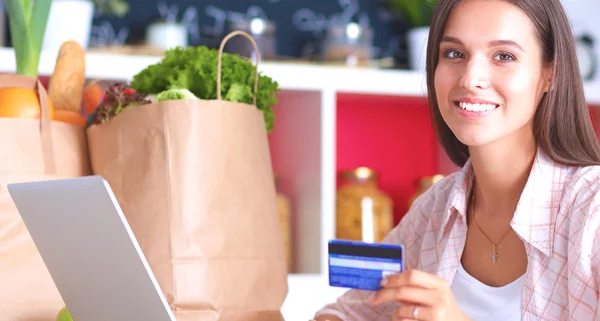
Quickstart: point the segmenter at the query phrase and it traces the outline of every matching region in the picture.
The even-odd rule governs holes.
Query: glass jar
[[[290,222],[291,218],[291,204],[290,200],[284,193],[280,191],[279,184],[279,178],[276,174],[275,178],[275,182],[277,190],[276,198],[277,206],[277,210],[281,226],[281,230],[283,239],[283,243],[286,256],[286,260],[288,268],[288,272],[292,272],[293,266],[293,261],[291,235],[291,226]]]
[[[368,242],[381,242],[393,227],[393,203],[390,197],[386,193],[379,189],[377,182],[377,173],[372,169],[365,167],[360,167],[349,171],[344,171],[339,174],[340,184],[336,194],[336,238],[340,239],[361,241]]]
[[[436,175],[430,176],[426,176],[419,179],[417,190],[410,200],[409,199],[408,208],[409,208],[409,210],[416,198],[425,192],[432,186],[439,181],[444,178],[444,175],[438,174]]]
[[[372,57],[373,32],[371,28],[354,22],[344,24],[330,24],[327,30],[326,36],[323,42],[323,59],[328,62],[333,62],[342,63],[350,66],[367,65]]]
[[[231,31],[244,31],[251,35],[256,44],[259,51],[259,59],[264,60],[274,60],[277,56],[277,50],[276,37],[277,27],[273,21],[255,17],[251,19],[243,19],[229,22],[229,27]],[[237,53],[244,57],[249,57],[252,61],[256,60],[254,47],[252,45],[247,39],[240,37],[233,37],[229,42],[227,49],[230,52]]]

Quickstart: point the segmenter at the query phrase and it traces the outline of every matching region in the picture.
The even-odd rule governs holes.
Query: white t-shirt
[[[522,294],[525,275],[521,277],[509,284],[501,287],[495,287],[489,286],[481,282],[467,273],[461,263],[452,284],[451,289],[462,311],[470,318],[474,321],[520,321],[522,316],[521,309]]]

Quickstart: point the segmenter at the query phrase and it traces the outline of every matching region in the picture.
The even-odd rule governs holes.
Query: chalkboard
[[[303,57],[318,54],[329,24],[338,21],[346,23],[352,21],[369,26],[374,32],[372,57],[394,57],[398,65],[405,65],[407,60],[405,39],[406,23],[399,17],[393,15],[386,10],[379,0],[169,0],[165,1],[149,0],[128,0],[130,11],[125,17],[98,16],[94,18],[90,42],[90,46],[96,46],[130,44],[138,44],[144,41],[147,26],[153,21],[164,19],[167,14],[174,16],[186,25],[189,33],[189,44],[217,47],[224,35],[228,32],[228,23],[245,18],[250,19],[256,17],[267,19],[276,24],[276,52],[278,56],[293,57]]]
[[[399,61],[406,60],[404,37],[405,25],[401,19],[390,14],[381,4],[379,0],[171,0],[165,1],[129,0],[131,9],[125,18],[102,16],[95,17],[90,44],[97,45],[129,43],[138,43],[144,41],[146,28],[152,21],[164,19],[167,14],[174,16],[180,21],[187,25],[190,45],[204,45],[216,48],[228,30],[228,23],[245,18],[249,19],[257,17],[274,21],[276,29],[277,54],[281,56],[302,57],[318,51],[329,23],[336,21],[347,22],[353,21],[372,27],[374,34],[374,57],[396,57]]]

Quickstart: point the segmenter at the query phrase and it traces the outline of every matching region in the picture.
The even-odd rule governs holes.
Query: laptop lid
[[[8,190],[45,264],[74,320],[98,321],[117,320],[172,321],[176,320],[128,224],[108,183],[98,175],[70,179],[9,184]]]

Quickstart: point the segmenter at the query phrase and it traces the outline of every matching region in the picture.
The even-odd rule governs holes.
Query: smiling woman
[[[508,0],[489,3],[478,1],[442,1],[436,17],[446,20],[446,24],[432,23],[430,42],[440,44],[428,47],[428,86],[433,118],[438,134],[450,157],[458,166],[463,166],[470,155],[468,137],[460,137],[473,130],[473,126],[460,126],[449,112],[448,106],[458,104],[459,100],[482,101],[497,105],[499,113],[490,113],[491,117],[476,123],[484,126],[495,124],[485,132],[487,136],[499,135],[498,129],[506,133],[524,133],[515,129],[522,129],[531,136],[535,133],[539,135],[536,140],[540,147],[556,160],[566,165],[589,165],[598,163],[600,152],[586,104],[580,75],[573,71],[578,69],[574,42],[569,24],[560,3],[553,5],[544,0]],[[469,10],[486,24],[477,26],[471,19],[460,19]],[[489,89],[477,93],[474,89]],[[487,116],[487,113],[472,116]],[[456,89],[457,83],[462,88]]]
[[[416,200],[409,211],[383,242],[405,245],[406,271],[386,278],[378,292],[351,290],[317,313],[316,320],[459,320],[600,320],[600,145],[594,131],[585,101],[571,29],[560,0],[441,0],[436,8],[431,26],[427,54],[427,80],[432,119],[439,139],[452,161],[463,169],[438,182]]]

